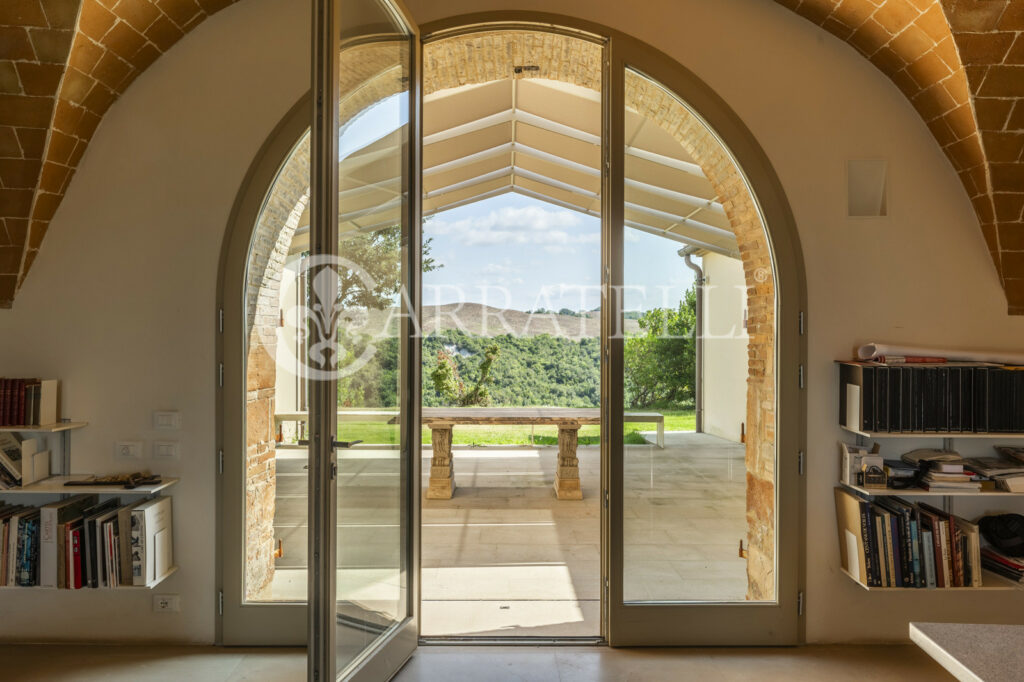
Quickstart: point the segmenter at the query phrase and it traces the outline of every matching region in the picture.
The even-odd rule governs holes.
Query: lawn
[[[455,427],[453,431],[453,444],[458,445],[531,445],[557,446],[557,426],[541,426],[464,425]],[[398,436],[398,426],[377,422],[346,422],[339,424],[339,440],[361,440],[368,444],[396,444]],[[695,410],[656,409],[665,416],[665,431],[693,431],[695,427]],[[625,443],[630,444],[642,444],[646,442],[638,431],[655,431],[657,425],[631,422],[625,425]],[[579,445],[597,445],[600,441],[600,426],[581,426],[579,433]],[[430,430],[424,426],[422,430],[422,444],[430,444]]]

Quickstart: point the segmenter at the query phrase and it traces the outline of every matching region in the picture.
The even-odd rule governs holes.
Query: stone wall
[[[276,486],[275,429],[274,419],[275,405],[277,330],[280,323],[280,294],[281,276],[294,234],[309,200],[309,139],[307,134],[286,162],[268,195],[253,236],[246,276],[246,307],[247,341],[246,364],[245,557],[246,599],[257,599],[270,584],[274,574],[274,521]]]

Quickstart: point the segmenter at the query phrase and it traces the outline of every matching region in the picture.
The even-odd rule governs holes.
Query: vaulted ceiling
[[[10,306],[37,254],[49,224],[104,113],[139,74],[205,18],[236,0],[1,0],[0,5],[0,306]],[[977,214],[981,231],[1003,284],[1010,314],[1024,314],[1024,0],[775,0],[852,45],[895,83],[920,113],[958,173]]]

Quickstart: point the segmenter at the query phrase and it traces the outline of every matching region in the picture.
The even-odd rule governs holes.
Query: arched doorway
[[[711,611],[726,614],[754,605],[774,609],[789,625],[773,631],[749,620],[744,641],[794,641],[795,629],[800,491],[796,475],[797,461],[780,458],[779,452],[798,452],[802,441],[802,415],[797,374],[802,348],[796,321],[801,313],[802,274],[792,221],[776,178],[749,132],[703,84],[677,64],[622,34],[561,18],[551,24],[575,28],[551,30],[533,25],[489,26],[446,33],[447,27],[434,26],[424,62],[424,94],[452,88],[481,88],[504,79],[560,82],[567,89],[594,92],[603,118],[596,145],[573,134],[565,121],[546,127],[534,111],[462,132],[483,138],[507,123],[538,139],[548,136],[547,148],[538,149],[517,135],[437,161],[445,173],[520,151],[521,164],[511,163],[507,174],[470,168],[475,177],[448,177],[437,193],[426,187],[426,206],[443,211],[446,192],[453,203],[475,201],[474,192],[496,192],[506,185],[574,210],[600,214],[603,223],[602,388],[602,473],[597,496],[604,497],[601,572],[608,580],[603,602],[611,643],[664,643],[664,619],[709,619]],[[629,229],[653,235],[734,261],[731,274],[739,272],[740,308],[746,312],[743,346],[747,360],[743,396],[742,516],[745,588],[742,597],[703,599],[695,592],[646,598],[629,594],[630,556],[628,453],[625,431],[628,335],[616,334],[625,327],[630,252],[627,245]],[[260,279],[249,278],[246,300],[277,299],[294,237],[287,229],[301,229],[304,190],[297,186],[278,203],[273,197],[284,193],[284,184],[267,189],[263,212],[289,245],[277,260],[255,263],[250,251],[249,273],[264,271]],[[339,218],[372,235],[390,221],[386,199],[401,171],[365,182],[354,168],[347,176],[339,169],[349,197],[369,204],[343,204]],[[569,35],[580,41],[578,30],[585,29],[601,74],[596,90],[578,61],[552,48]],[[261,345],[268,357],[278,357],[253,315],[243,333],[249,341],[249,397],[259,401],[262,388],[250,382],[259,374]],[[262,515],[263,528],[253,523],[253,561],[267,567],[267,514]],[[386,134],[352,152],[368,161],[388,145]],[[272,570],[247,566],[246,579],[256,587]],[[591,145],[577,157],[558,136]],[[705,307],[713,308],[714,280],[699,292]],[[285,426],[263,443],[262,455],[274,451]],[[596,181],[599,189],[584,200],[574,189]],[[302,166],[302,144],[294,149],[286,166]],[[446,59],[430,62],[430,46],[445,47]],[[675,149],[661,154],[650,146],[671,141]],[[281,250],[279,241],[268,239],[268,254]],[[247,419],[264,418],[275,422],[258,407]],[[253,486],[251,500],[267,495],[266,489]],[[367,102],[383,103],[389,95],[379,93]],[[483,157],[479,154],[508,144],[508,148]],[[645,631],[638,622],[662,623]],[[572,173],[591,180],[567,182]],[[704,385],[714,373],[704,367]],[[720,400],[735,409],[736,398]],[[358,90],[366,94],[372,89],[363,82]],[[692,637],[693,644],[716,637]],[[694,397],[707,393],[694,385]],[[531,61],[531,49],[543,58]]]

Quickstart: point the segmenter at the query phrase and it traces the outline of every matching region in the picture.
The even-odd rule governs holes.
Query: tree
[[[436,367],[430,375],[436,391],[450,402],[460,407],[477,406],[488,406],[491,400],[488,387],[493,381],[490,375],[491,369],[500,352],[497,344],[490,344],[484,352],[484,356],[480,363],[478,379],[472,389],[467,391],[456,364],[449,353],[443,349],[438,350]]]
[[[676,309],[655,309],[642,313],[637,320],[642,333],[626,338],[624,348],[624,385],[626,403],[632,408],[647,407],[658,404],[679,405],[693,401],[695,396],[696,292],[692,287]]]

